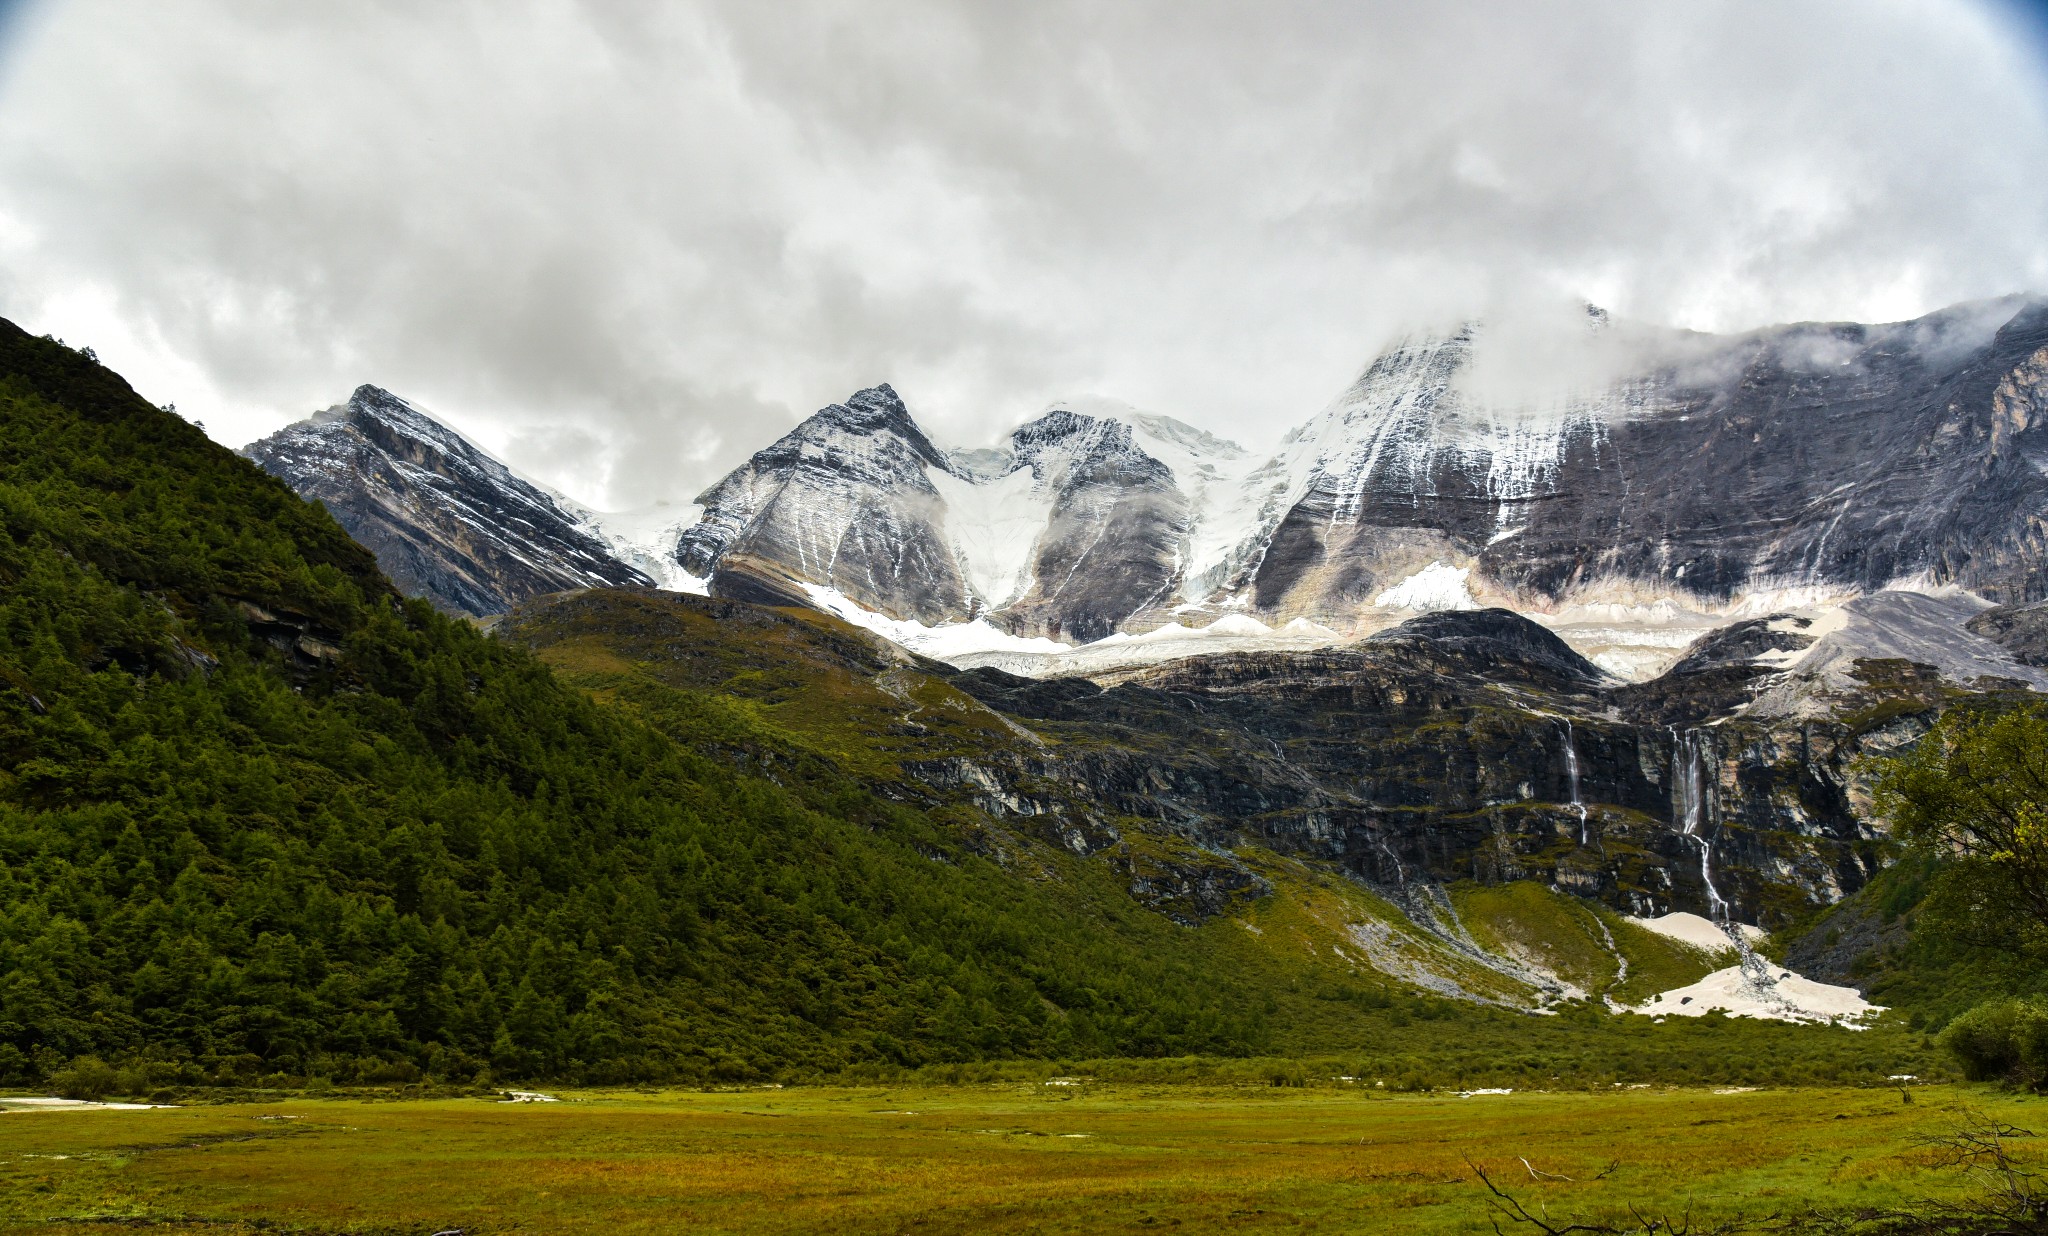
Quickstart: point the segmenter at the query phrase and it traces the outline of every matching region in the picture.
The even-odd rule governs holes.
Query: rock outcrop
[[[1137,818],[1214,853],[1250,845],[1336,867],[1398,900],[1453,881],[1535,879],[1640,915],[1680,910],[1774,924],[1860,888],[1885,862],[1882,828],[1859,813],[1858,756],[1911,740],[1963,692],[1928,668],[1897,660],[1862,662],[1826,718],[1751,714],[1749,706],[1777,672],[1728,648],[1705,648],[1653,683],[1621,684],[1571,652],[1543,628],[1502,610],[1426,615],[1345,649],[1201,656],[1132,672],[1107,688],[1080,679],[1027,680],[988,669],[959,672],[951,681],[983,702],[1062,742],[1054,751],[992,751],[979,762],[1004,789],[1052,782],[1111,817]],[[1783,644],[1765,624],[1722,644]]]
[[[2028,605],[1998,606],[1975,615],[1966,624],[1968,630],[2002,646],[2018,661],[2026,665],[2048,667],[2048,602]]]

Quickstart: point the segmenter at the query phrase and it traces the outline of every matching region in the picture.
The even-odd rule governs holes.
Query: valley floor
[[[1553,1219],[1626,1218],[1629,1205],[1709,1221],[1833,1207],[1895,1207],[1962,1188],[1912,1138],[1952,1128],[1964,1108],[2022,1125],[2038,1120],[2042,1102],[1941,1085],[1917,1088],[1909,1105],[1892,1089],[1677,1090],[1400,1096],[1356,1090],[1103,1086],[1084,1081],[945,1088],[814,1088],[703,1093],[562,1092],[560,1102],[314,1099],[147,1110],[11,1111],[0,1116],[0,1228],[54,1233],[104,1232],[110,1224],[186,1232],[463,1233],[1040,1232],[1209,1231],[1460,1232],[1493,1230],[1471,1163]]]

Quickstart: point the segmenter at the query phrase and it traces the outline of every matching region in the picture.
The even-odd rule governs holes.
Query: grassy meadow
[[[2022,1126],[2041,1121],[2044,1101],[1952,1086],[1918,1087],[1910,1104],[1888,1089],[1641,1089],[1496,1095],[1396,1095],[1334,1083],[1314,1089],[1132,1085],[1059,1079],[949,1087],[748,1089],[711,1092],[563,1091],[561,1103],[504,1103],[485,1098],[401,1099],[301,1098],[136,1111],[11,1112],[0,1116],[0,1229],[99,1234],[115,1224],[191,1232],[432,1233],[636,1233],[1288,1231],[1470,1232],[1491,1230],[1487,1199],[1467,1163],[1474,1163],[1556,1222],[1690,1209],[1699,1224],[1827,1208],[1889,1208],[1956,1193],[1965,1185],[1912,1138],[1952,1127],[1965,1107]]]

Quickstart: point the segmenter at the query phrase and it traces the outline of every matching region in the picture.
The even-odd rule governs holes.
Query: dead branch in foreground
[[[1465,1163],[1490,1194],[1489,1203],[1495,1213],[1493,1226],[1496,1233],[1503,1233],[1499,1222],[1503,1217],[1514,1224],[1528,1225],[1549,1236],[1564,1236],[1571,1233],[1584,1233],[1590,1236],[1626,1236],[1637,1232],[1645,1236],[1717,1236],[1737,1229],[1724,1226],[1694,1231],[1689,1198],[1684,1218],[1675,1221],[1667,1216],[1645,1216],[1633,1206],[1629,1208],[1635,1223],[1625,1227],[1604,1223],[1567,1222],[1561,1227],[1552,1222],[1545,1206],[1539,1204],[1537,1213],[1532,1213],[1521,1200],[1495,1183],[1482,1167],[1468,1159]],[[1534,1179],[1569,1181],[1569,1177],[1540,1172],[1524,1158],[1520,1160]],[[1611,1164],[1599,1176],[1605,1177],[1615,1165]]]
[[[1739,1232],[1798,1234],[1802,1236],[2048,1236],[2048,1191],[2039,1172],[2026,1167],[2011,1145],[2036,1134],[1967,1108],[1958,1108],[1950,1131],[1913,1138],[1913,1146],[1932,1153],[1932,1166],[1957,1171],[1978,1184],[1978,1192],[1961,1202],[1930,1200],[1914,1210],[1810,1210],[1798,1215],[1775,1214],[1694,1229],[1691,1197],[1681,1218],[1645,1215],[1631,1204],[1632,1223],[1554,1220],[1540,1201],[1534,1211],[1468,1158],[1466,1165],[1487,1191],[1494,1232],[1505,1236],[1502,1221],[1553,1236],[1726,1236]],[[1533,1182],[1574,1183],[1571,1177],[1539,1170],[1527,1159],[1518,1157]],[[1617,1162],[1590,1179],[1601,1180],[1617,1169]]]

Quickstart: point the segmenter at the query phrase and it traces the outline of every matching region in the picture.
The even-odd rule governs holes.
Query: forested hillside
[[[933,862],[948,846],[909,811],[842,793],[828,814],[765,779],[733,772],[564,687],[527,653],[396,596],[364,553],[322,512],[69,348],[0,324],[0,1074],[43,1075],[76,1055],[160,1059],[188,1080],[268,1074],[398,1078],[413,1075],[752,1076],[781,1067],[1057,1052],[1246,1052],[1263,1041],[1259,1006],[1174,944],[1175,927],[1125,902],[1099,918],[969,856]]]

